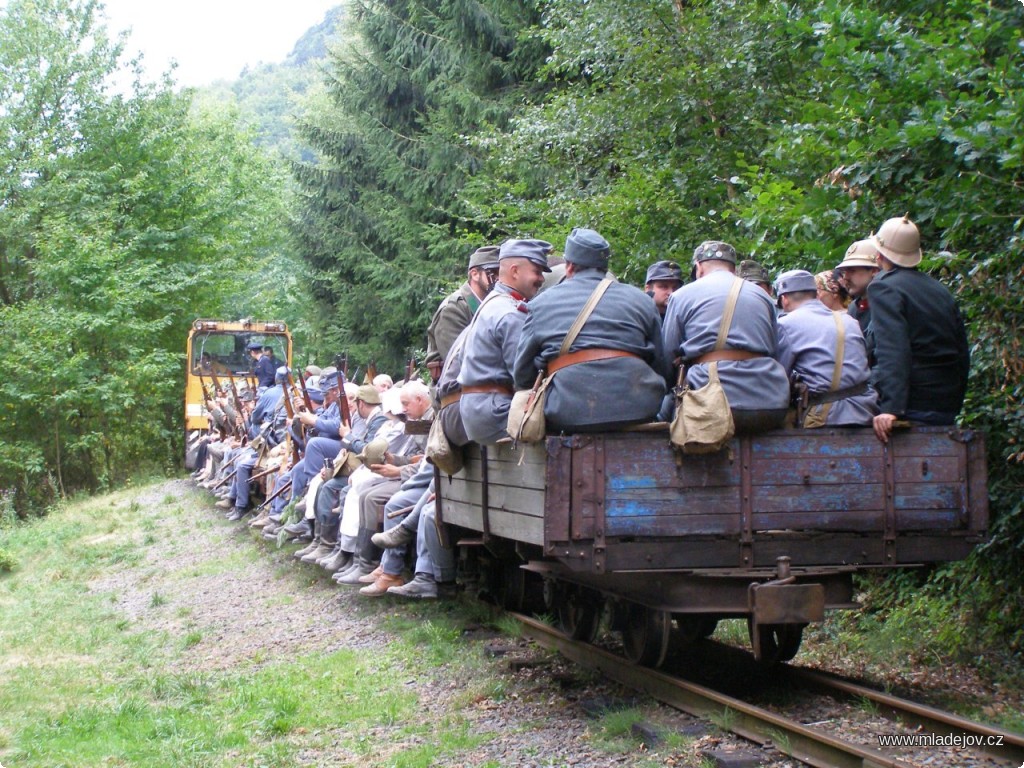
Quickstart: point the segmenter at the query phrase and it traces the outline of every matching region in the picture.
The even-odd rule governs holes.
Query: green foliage
[[[302,255],[312,271],[312,290],[324,312],[324,351],[348,351],[361,363],[375,357],[382,368],[398,371],[407,350],[421,347],[427,322],[440,298],[461,281],[468,253],[493,233],[465,227],[458,197],[461,189],[483,164],[484,153],[470,145],[466,137],[491,127],[504,128],[522,90],[521,84],[540,64],[537,47],[519,34],[540,17],[531,3],[506,0],[407,0],[403,2],[361,2],[352,8],[360,44],[333,52],[328,72],[328,100],[307,111],[300,125],[303,136],[316,151],[319,162],[295,165],[304,204],[295,227]]]
[[[0,95],[6,106],[0,118],[4,185],[0,187],[0,332],[7,341],[4,376],[0,386],[0,485],[16,488],[19,510],[42,507],[55,496],[83,488],[95,490],[123,480],[142,465],[170,466],[180,453],[180,396],[183,338],[194,316],[243,315],[264,309],[237,288],[279,255],[284,242],[287,199],[285,177],[235,126],[231,115],[190,111],[190,98],[171,92],[170,83],[144,85],[138,78],[128,95],[111,94],[109,80],[133,75],[132,65],[119,64],[120,46],[108,40],[94,4],[75,0],[16,1],[0,12]]]

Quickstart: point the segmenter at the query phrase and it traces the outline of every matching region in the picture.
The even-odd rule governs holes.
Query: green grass
[[[310,759],[369,768],[429,766],[444,758],[458,764],[462,755],[501,735],[472,727],[464,712],[484,699],[503,701],[516,685],[500,662],[469,646],[463,628],[496,621],[488,608],[472,601],[436,603],[359,602],[352,610],[395,635],[395,640],[377,649],[284,655],[260,649],[233,668],[197,672],[189,659],[210,653],[217,629],[197,624],[194,611],[180,595],[193,577],[225,577],[256,562],[295,588],[274,601],[276,605],[301,603],[301,590],[322,581],[291,562],[290,552],[254,541],[170,573],[153,563],[152,547],[186,552],[195,533],[222,524],[210,517],[208,497],[162,493],[157,486],[134,486],[118,493],[66,502],[46,517],[4,529],[2,544],[17,565],[0,579],[0,764],[21,768],[67,766],[221,767],[306,765]],[[445,710],[419,698],[409,679],[464,682]],[[122,610],[124,579],[134,585],[134,611],[145,611],[152,624]]]

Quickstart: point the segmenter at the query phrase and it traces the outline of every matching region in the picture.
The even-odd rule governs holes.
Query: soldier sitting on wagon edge
[[[540,371],[557,372],[548,385],[544,411],[550,432],[594,431],[649,421],[655,417],[663,400],[670,371],[663,352],[659,318],[654,303],[639,288],[612,281],[564,355],[559,350],[575,320],[607,273],[611,246],[594,230],[575,228],[567,238],[564,255],[567,266],[566,281],[547,290],[532,301],[519,341],[513,373],[517,390],[531,389]]]
[[[877,395],[868,383],[870,375],[864,338],[857,321],[847,313],[828,309],[817,297],[817,284],[814,276],[803,270],[790,270],[779,275],[774,286],[779,304],[786,314],[778,320],[779,361],[790,377],[794,375],[807,387],[805,414],[800,410],[803,427],[842,426],[869,426],[878,412]]]
[[[513,368],[518,343],[527,312],[527,302],[537,294],[544,282],[544,273],[552,271],[547,263],[547,255],[552,249],[551,244],[540,240],[509,240],[500,245],[498,282],[477,311],[467,335],[463,363],[458,380],[462,387],[462,396],[459,402],[461,414],[469,439],[481,444],[493,443],[507,436],[507,417],[513,394]]]

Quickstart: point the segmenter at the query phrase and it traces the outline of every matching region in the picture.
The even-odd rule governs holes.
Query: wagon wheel
[[[769,624],[758,626],[760,650],[760,662],[767,664],[774,664],[791,660],[798,653],[802,640],[802,634],[805,624]],[[754,624],[748,618],[748,632],[753,643]]]
[[[633,664],[657,668],[663,663],[670,645],[671,621],[671,613],[653,609],[637,604],[629,604],[625,609],[624,626],[622,631],[625,657]]]
[[[572,639],[592,643],[597,635],[602,612],[603,600],[600,594],[588,589],[563,584],[558,590],[556,601],[559,625],[563,632]]]
[[[693,644],[712,635],[717,627],[718,620],[711,616],[699,614],[683,614],[679,613],[674,615],[679,643],[684,646]]]
[[[496,593],[495,598],[500,605],[507,610],[526,613],[542,612],[544,604],[543,586],[541,576],[521,568],[519,562],[504,562],[495,566],[496,572]]]

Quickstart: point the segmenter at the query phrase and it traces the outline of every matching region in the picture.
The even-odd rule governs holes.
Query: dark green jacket
[[[909,410],[958,413],[963,405],[969,368],[969,350],[963,319],[949,290],[937,280],[917,269],[897,268],[882,273],[870,283],[867,290],[875,348],[876,365],[873,372],[873,383],[879,394],[880,412],[902,416]]]

